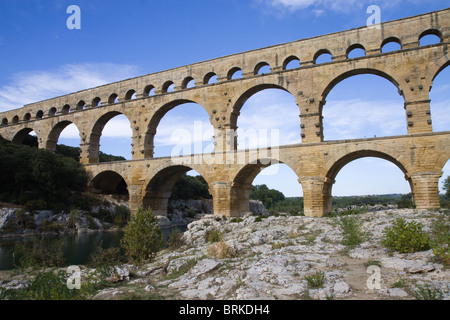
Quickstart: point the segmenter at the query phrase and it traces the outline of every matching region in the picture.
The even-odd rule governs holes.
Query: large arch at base
[[[360,150],[353,152],[349,153],[337,160],[329,169],[326,175],[326,180],[323,197],[326,201],[327,211],[331,211],[332,193],[332,185],[336,182],[336,178],[339,173],[345,166],[354,161],[359,159],[366,158],[376,158],[385,160],[390,162],[394,164],[404,175],[405,179],[409,184],[412,193],[414,196],[413,183],[411,179],[405,166],[399,161],[392,156],[386,153],[374,150]]]
[[[93,193],[99,194],[116,195],[123,196],[128,200],[129,195],[128,192],[128,187],[126,182],[124,178],[118,173],[114,171],[103,171],[97,175],[88,182],[88,190]]]
[[[155,216],[167,216],[168,203],[172,193],[173,188],[178,179],[190,171],[197,169],[182,165],[174,165],[162,169],[155,174],[148,182],[145,187],[143,194],[142,203],[143,208],[152,210]],[[199,173],[205,178],[205,176],[200,171]],[[205,179],[207,182],[209,187],[209,182]]]
[[[276,159],[266,158],[262,158],[247,164],[238,171],[233,180],[230,191],[230,215],[238,217],[245,213],[250,211],[250,206],[249,206],[252,184],[255,179],[263,170],[272,166],[273,165],[284,164],[294,172],[295,172],[290,165],[282,162]]]
[[[28,135],[35,131],[31,128],[24,128],[15,134],[11,141],[14,144],[23,144]],[[39,143],[39,139],[37,139],[37,143]]]

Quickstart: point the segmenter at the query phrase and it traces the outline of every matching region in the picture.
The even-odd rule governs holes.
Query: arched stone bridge
[[[215,214],[237,216],[248,210],[249,191],[253,180],[262,168],[278,162],[288,165],[297,175],[303,189],[306,215],[319,217],[331,209],[331,189],[338,171],[349,162],[362,157],[376,157],[385,159],[400,167],[410,185],[417,208],[439,208],[438,182],[445,164],[450,157],[450,132],[433,132],[431,117],[429,92],[437,75],[450,64],[448,49],[450,38],[450,9],[384,23],[376,27],[365,27],[232,55],[106,85],[27,105],[19,109],[1,113],[0,135],[19,144],[29,132],[34,131],[38,138],[39,147],[54,151],[61,131],[72,122],[80,131],[81,160],[91,177],[89,188],[111,193],[123,179],[127,185],[132,211],[141,206],[153,209],[157,214],[165,215],[172,187],[178,177],[192,169],[198,171],[207,181],[213,198]],[[340,82],[349,77],[361,74],[373,74],[387,79],[398,88],[398,93],[404,98],[406,135],[390,137],[336,141],[324,141],[322,119],[322,110],[329,92]],[[277,88],[292,93],[299,108],[301,144],[256,150],[238,151],[235,134],[241,107],[253,94],[268,88]],[[185,102],[196,102],[207,111],[215,131],[215,153],[171,158],[154,158],[154,138],[159,122],[168,111]],[[122,113],[129,119],[133,131],[132,160],[112,163],[98,163],[99,143],[102,131],[108,120]],[[440,38],[440,43],[420,47],[419,40],[430,33]],[[388,42],[397,42],[400,46],[399,50],[383,53],[381,49]],[[364,49],[365,56],[350,59],[348,54],[355,48]],[[327,63],[315,63],[324,52],[332,55],[332,61]],[[287,64],[297,59],[302,64],[297,68],[287,70]],[[259,70],[266,65],[270,66],[270,73],[260,74]],[[243,78],[234,79],[233,74],[240,70]],[[210,80],[217,75],[216,83]]]

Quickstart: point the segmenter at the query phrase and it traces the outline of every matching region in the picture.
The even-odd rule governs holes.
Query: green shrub
[[[308,285],[308,287],[313,288],[322,288],[325,282],[325,273],[321,271],[319,271],[314,274],[309,275],[305,276],[305,280],[307,281]]]
[[[432,228],[432,233],[430,239],[430,245],[436,257],[446,265],[450,265],[450,230],[449,215],[443,215],[437,220],[433,223]]]
[[[28,293],[29,298],[35,300],[73,300],[80,299],[79,290],[70,290],[67,286],[67,281],[68,277],[64,271],[59,271],[57,274],[52,271],[48,272],[41,272],[33,279],[30,287]]]
[[[361,230],[361,225],[357,219],[352,217],[344,217],[340,219],[340,224],[343,234],[343,239],[341,243],[348,246],[354,246],[359,244],[365,241],[366,236]]]
[[[63,256],[64,250],[64,240],[60,240],[49,242],[43,239],[39,240],[35,237],[33,240],[21,243],[17,243],[13,251],[13,262],[16,268],[20,268],[35,267],[33,268],[44,267],[61,267],[65,265],[65,260]]]
[[[150,210],[139,209],[137,213],[132,216],[130,221],[124,229],[124,235],[121,241],[121,245],[125,251],[126,255],[132,260],[138,263],[142,263],[147,260],[153,260],[157,252],[163,247],[163,239],[161,230],[158,225],[158,221]]]
[[[197,213],[197,211],[193,208],[189,208],[187,212],[187,217],[190,218],[195,218],[195,217]]]
[[[121,228],[125,226],[128,222],[130,219],[130,211],[128,207],[124,205],[119,205],[121,206],[116,206],[114,209],[114,214],[113,223],[117,226]]]
[[[397,218],[392,226],[385,229],[381,244],[391,250],[397,251],[401,253],[409,253],[426,250],[429,248],[429,238],[427,234],[422,230],[423,226],[419,223],[415,222],[411,222],[407,223],[403,218]]]
[[[420,285],[410,289],[410,293],[413,295],[416,300],[442,300],[443,296],[443,292],[436,288],[431,288],[429,285],[421,286]]]
[[[255,218],[255,222],[261,222],[263,218],[264,219],[269,217],[266,215],[260,215]]]
[[[175,250],[183,246],[186,242],[183,236],[183,233],[178,229],[174,229],[170,232],[169,237],[167,243],[168,248],[172,250]]]
[[[95,268],[103,266],[111,266],[124,263],[126,262],[124,256],[121,252],[120,248],[116,247],[109,248],[107,249],[103,249],[101,241],[96,249],[90,256],[90,260],[89,265]]]
[[[405,208],[414,209],[415,207],[415,206],[412,200],[412,195],[410,194],[406,195],[403,195],[399,201],[398,200],[397,205],[398,209]]]
[[[194,267],[197,263],[197,259],[194,258],[187,260],[185,263],[176,270],[172,271],[170,274],[166,275],[166,278],[169,279],[175,279],[181,276],[186,273]]]
[[[222,240],[222,234],[219,229],[214,228],[212,229],[210,229],[206,230],[204,237],[205,241],[211,243],[213,243],[218,242]]]

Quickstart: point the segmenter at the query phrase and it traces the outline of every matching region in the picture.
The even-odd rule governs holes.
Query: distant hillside
[[[60,144],[56,146],[56,153],[68,157],[72,158],[77,161],[79,161],[80,149],[79,147],[73,147]],[[105,162],[122,161],[126,160],[124,157],[111,155],[110,154],[106,154],[100,151],[99,154],[99,162]],[[37,137],[28,135],[24,140],[23,144],[28,146],[37,147],[38,145]]]

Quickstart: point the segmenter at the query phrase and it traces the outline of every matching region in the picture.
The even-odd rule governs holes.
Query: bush
[[[71,196],[72,192],[80,192],[84,191],[88,178],[83,166],[72,158],[68,158],[54,153],[24,145],[15,145],[10,142],[0,138],[0,187],[0,191],[3,201],[12,202],[18,204],[26,205],[28,209],[55,209],[64,206],[70,206]]]
[[[255,222],[260,222],[264,219],[269,217],[266,215],[260,215],[255,218]]]
[[[95,268],[105,266],[111,266],[119,264],[126,262],[120,250],[120,248],[114,247],[106,249],[102,248],[102,241],[97,247],[95,251],[90,256],[90,261],[89,265]]]
[[[343,233],[343,239],[341,243],[345,245],[352,246],[357,245],[365,241],[365,235],[361,230],[361,226],[357,219],[350,217],[343,217],[340,221],[340,225],[342,229]]]
[[[384,235],[381,244],[391,250],[397,251],[401,253],[409,253],[426,250],[429,248],[429,238],[427,234],[422,230],[423,226],[419,223],[413,222],[406,223],[406,221],[402,218],[397,218],[392,226],[388,227],[384,230]]]
[[[325,282],[325,273],[321,271],[319,271],[314,274],[309,275],[305,276],[305,280],[307,281],[309,287],[312,288],[322,288]]]
[[[262,185],[252,186],[250,194],[250,199],[262,201],[266,209],[270,209],[272,205],[273,205],[278,202],[285,200],[285,196],[280,191],[272,189],[269,189],[266,185]]]
[[[13,253],[13,262],[15,266],[19,268],[36,267],[61,267],[65,265],[65,260],[63,256],[64,241],[62,239],[52,242],[48,242],[43,239],[39,240],[35,238],[33,240],[22,243],[16,243]]]
[[[121,245],[125,251],[126,255],[132,260],[138,263],[142,263],[147,260],[153,260],[157,252],[163,247],[163,239],[161,230],[158,225],[158,221],[150,210],[139,209],[137,213],[132,216],[130,221],[124,229],[124,235],[121,241]]]
[[[215,258],[221,259],[232,258],[236,256],[236,252],[233,247],[231,247],[223,241],[219,241],[212,244],[207,250],[208,255]]]
[[[446,265],[450,265],[450,230],[449,215],[445,216],[443,215],[437,220],[433,223],[432,228],[432,233],[430,239],[430,245],[436,257]]]
[[[440,290],[436,288],[432,288],[428,285],[424,286],[416,286],[415,288],[411,288],[410,291],[416,300],[442,300],[443,296],[443,294]]]
[[[33,280],[29,289],[28,293],[28,297],[34,300],[75,300],[85,298],[80,295],[80,290],[70,290],[67,286],[67,281],[68,277],[66,273],[62,270],[55,274],[53,271],[39,273]]]
[[[173,229],[169,235],[169,237],[167,243],[169,249],[174,250],[175,250],[183,246],[186,242],[183,236],[183,233],[178,229]]]
[[[196,200],[204,198],[205,199],[211,199],[212,197],[209,192],[209,187],[205,179],[201,176],[195,176],[195,177],[184,175],[178,179],[172,189],[171,200],[189,200],[194,199]]]
[[[218,229],[214,228],[212,229],[208,229],[205,233],[204,238],[206,242],[213,243],[221,241],[222,237],[222,234]]]
[[[414,209],[415,207],[415,206],[412,200],[412,195],[410,194],[406,195],[403,195],[399,201],[397,203],[397,208],[400,209],[404,208],[409,209]]]
[[[130,218],[130,211],[128,207],[124,205],[119,205],[121,206],[116,206],[114,209],[114,214],[113,223],[117,226],[121,228],[125,226],[128,222]]]

